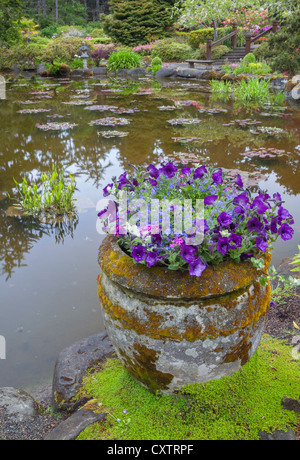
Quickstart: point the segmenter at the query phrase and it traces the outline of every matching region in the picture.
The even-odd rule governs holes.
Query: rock
[[[155,75],[156,78],[165,78],[173,76],[176,74],[176,69],[172,68],[164,67],[158,70]]]
[[[179,68],[177,71],[177,77],[184,78],[198,78],[199,74],[199,69],[187,68]]]
[[[264,431],[260,431],[259,434],[259,439],[262,440],[274,440],[278,441],[285,440],[296,440],[295,434],[294,433],[292,429],[290,429],[286,432],[281,430],[275,430],[274,432],[270,433]]]
[[[128,70],[127,75],[131,77],[144,77],[146,74],[146,69],[144,68],[133,68]]]
[[[71,399],[76,395],[77,391],[81,384],[83,377],[88,369],[92,367],[105,362],[107,358],[113,355],[113,347],[108,336],[106,332],[94,335],[76,343],[62,351],[59,355],[56,362],[53,376],[52,397],[52,403],[54,410],[72,410],[77,406]]]
[[[73,414],[68,418],[53,429],[43,440],[72,440],[76,439],[81,432],[88,426],[92,424],[97,422],[104,421],[107,415],[103,413],[95,413],[84,406],[83,408]]]
[[[106,75],[107,73],[107,68],[106,66],[102,66],[100,67],[95,67],[90,69],[91,72],[95,75]]]
[[[11,387],[4,387],[0,389],[0,408],[5,410],[10,417],[12,422],[22,422],[27,419],[33,417],[37,417],[39,414],[39,406],[32,396],[22,390]]]
[[[291,82],[293,85],[294,86],[298,85],[299,83],[300,85],[300,75],[296,75],[292,77]]]
[[[41,72],[43,72],[47,70],[44,64],[39,64],[37,67],[37,74],[41,74]]]
[[[118,69],[117,76],[117,77],[124,78],[126,78],[128,73],[128,69],[120,69],[119,71]]]
[[[300,403],[299,399],[298,401],[294,399],[288,397],[284,397],[281,402],[282,405],[284,409],[298,413],[300,413]]]

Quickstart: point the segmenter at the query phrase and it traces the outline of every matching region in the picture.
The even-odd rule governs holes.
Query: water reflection
[[[53,237],[57,244],[63,244],[66,238],[73,238],[79,220],[78,216],[71,220],[64,218],[60,218],[52,220],[46,219],[41,220],[32,216],[18,216],[17,210],[12,210],[10,199],[4,199],[0,201],[0,261],[1,275],[6,276],[6,281],[11,278],[16,268],[26,267],[24,261],[25,257],[36,243],[44,236]]]

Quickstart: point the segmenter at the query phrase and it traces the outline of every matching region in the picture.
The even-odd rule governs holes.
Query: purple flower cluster
[[[188,270],[191,275],[200,277],[208,265],[215,265],[230,259],[239,262],[255,257],[272,249],[272,244],[279,236],[285,242],[293,237],[293,218],[283,204],[280,194],[276,193],[272,196],[260,190],[255,194],[245,187],[239,173],[234,180],[228,176],[224,170],[205,166],[181,168],[171,162],[164,162],[157,166],[152,164],[145,169],[139,167],[135,176],[125,172],[106,186],[103,191],[104,196],[114,195],[118,201],[121,192],[126,190],[128,198],[127,216],[131,219],[137,215],[131,209],[134,198],[147,202],[148,216],[148,225],[142,226],[129,224],[127,232],[121,234],[116,231],[121,247],[138,263],[145,264],[149,267],[159,264],[173,270]],[[167,200],[171,202],[171,221],[175,219],[175,206],[171,200],[192,200],[193,206],[190,212],[195,228],[202,222],[203,236],[201,243],[194,243],[185,229],[180,233],[163,231],[162,223],[163,219],[162,210],[158,222],[152,223],[152,200],[161,203]],[[194,204],[199,199],[204,203],[204,219],[198,216]],[[99,217],[114,221],[108,208],[113,209],[111,204],[107,209],[99,213]],[[120,203],[116,202],[114,212]],[[117,229],[121,228],[118,224]]]

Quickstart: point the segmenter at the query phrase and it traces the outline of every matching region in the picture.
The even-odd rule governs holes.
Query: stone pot
[[[172,271],[160,266],[149,267],[134,263],[132,258],[125,254],[118,245],[116,237],[110,235],[104,239],[99,252],[99,263],[101,267],[101,273],[98,278],[98,293],[102,306],[105,326],[118,356],[132,377],[138,382],[152,392],[159,390],[163,394],[176,394],[186,383],[205,382],[235,373],[253,356],[260,341],[264,326],[265,318],[270,302],[271,290],[270,285],[262,286],[258,280],[262,273],[255,269],[250,261],[240,263],[228,262],[222,263],[214,270],[211,266],[205,270],[200,279],[186,272]],[[265,255],[266,267],[270,265],[271,255]]]

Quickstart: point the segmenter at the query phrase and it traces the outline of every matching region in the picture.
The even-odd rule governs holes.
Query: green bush
[[[26,68],[28,65],[40,63],[41,59],[41,51],[38,45],[33,43],[21,43],[16,45],[15,45],[6,51],[5,60],[7,64],[11,67],[15,64],[22,68]]]
[[[213,60],[221,58],[223,56],[229,52],[230,50],[231,49],[224,45],[220,45],[212,48],[212,54],[211,56]],[[205,59],[206,57],[206,44],[200,46],[198,51],[194,55],[196,59]]]
[[[274,51],[271,51],[268,39],[267,41],[264,41],[260,46],[255,49],[254,49],[253,53],[257,61],[265,60],[266,59],[270,58],[274,55]]]
[[[50,39],[49,38],[38,35],[32,38],[31,39],[31,43],[33,43],[39,46],[41,50],[42,49],[44,48],[50,43]]]
[[[170,0],[110,0],[110,7],[111,15],[99,15],[103,24],[104,32],[111,37],[115,42],[127,45],[132,47],[136,45],[147,44],[166,35],[167,31],[167,27],[172,25],[172,19],[170,9]]]
[[[103,36],[101,37],[97,37],[90,40],[88,41],[95,45],[100,44],[111,44],[112,42],[111,38]]]
[[[93,38],[102,37],[104,36],[104,32],[102,28],[94,28],[89,34],[89,36]]]
[[[111,70],[116,72],[121,69],[130,69],[140,67],[141,63],[141,58],[138,54],[131,51],[123,50],[124,51],[113,52],[109,57],[107,67],[108,65],[108,70]]]
[[[197,49],[201,44],[205,44],[207,38],[214,38],[214,28],[206,28],[204,29],[200,29],[189,32],[176,32],[175,36],[181,41],[183,41],[191,46],[192,48]],[[217,28],[218,35],[218,39],[222,38],[232,32],[232,27],[222,28]],[[237,46],[241,46],[245,43],[245,39],[241,27],[238,30],[237,42]],[[227,46],[231,46],[231,38],[226,40],[221,44]]]
[[[70,63],[76,55],[80,55],[80,48],[82,45],[82,39],[78,37],[62,37],[53,40],[43,49],[42,56],[43,61],[53,63],[54,61],[58,61],[66,63]],[[89,45],[89,43],[86,44]]]
[[[154,57],[152,60],[151,65],[153,66],[162,65],[162,61],[161,58],[157,57]]]
[[[171,39],[165,39],[157,42],[155,47],[151,53],[151,58],[159,57],[163,61],[180,61],[190,58],[192,53],[192,49],[189,45],[176,42]]]
[[[57,33],[58,25],[56,24],[52,25],[49,25],[43,28],[40,28],[40,35],[44,37],[52,39],[51,38]]]
[[[300,21],[300,9],[294,12],[286,21],[284,25],[277,34],[271,34],[263,50],[269,59],[270,64],[273,70],[276,71],[282,72],[286,71],[292,74],[300,71],[300,52],[299,48],[300,40],[300,29],[299,25]],[[261,45],[256,52],[259,52],[262,45]]]
[[[253,53],[249,53],[243,58],[243,62],[247,64],[252,63],[256,63],[256,58],[254,54]]]

